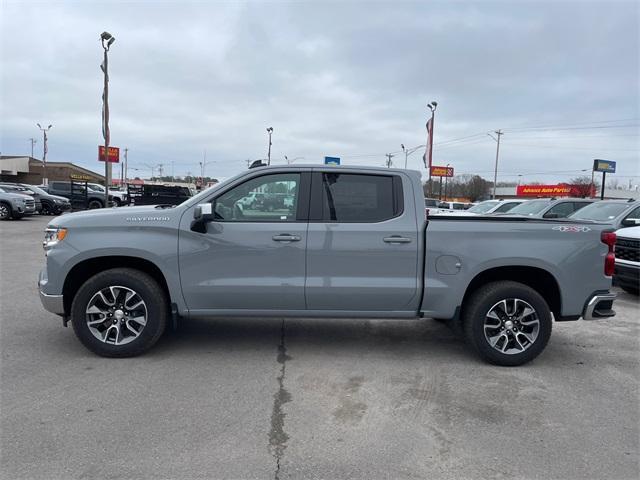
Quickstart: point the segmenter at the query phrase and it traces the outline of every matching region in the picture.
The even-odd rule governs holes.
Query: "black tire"
[[[119,207],[120,207],[122,203],[120,199],[116,197],[114,197],[111,202],[114,206]]]
[[[55,209],[53,205],[47,202],[42,202],[42,206],[41,213],[43,215],[52,215],[55,213]]]
[[[102,201],[95,199],[93,199],[88,202],[88,209],[94,209],[103,208],[103,204],[104,205]]]
[[[9,220],[12,216],[12,210],[10,205],[6,202],[0,202],[0,221]]]
[[[502,366],[515,366],[524,364],[536,358],[545,348],[549,340],[552,328],[552,317],[550,309],[543,297],[535,290],[523,284],[512,281],[497,281],[481,287],[473,293],[463,306],[462,317],[465,339],[486,362]],[[508,299],[519,299],[529,304],[533,309],[538,321],[538,329],[534,341],[527,344],[524,350],[518,353],[503,353],[491,345],[485,335],[485,320],[493,307],[500,302]],[[508,331],[504,333],[506,340],[501,340],[499,345],[505,346],[505,342],[512,342],[511,337],[516,334],[520,340],[523,334],[522,326],[517,334]],[[529,320],[534,317],[527,317]]]
[[[95,275],[83,284],[74,297],[71,309],[71,324],[76,335],[83,345],[91,351],[103,357],[131,357],[139,355],[151,348],[161,337],[167,325],[169,314],[168,302],[164,291],[154,279],[145,273],[138,270],[126,268],[117,268],[104,271]],[[146,324],[137,338],[125,344],[117,345],[104,342],[95,337],[87,324],[87,317],[86,310],[92,297],[100,291],[111,286],[119,286],[134,290],[146,304],[147,312]]]

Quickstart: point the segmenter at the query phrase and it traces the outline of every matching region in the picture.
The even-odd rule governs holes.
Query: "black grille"
[[[635,262],[640,262],[640,240],[632,239],[618,238],[616,242],[615,249],[615,257],[622,260],[634,261]]]
[[[26,205],[29,206],[35,206],[35,201],[30,199],[26,199],[25,202]]]

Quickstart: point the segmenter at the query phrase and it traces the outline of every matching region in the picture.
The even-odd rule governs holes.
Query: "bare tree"
[[[598,187],[598,183],[592,184],[591,177],[587,176],[574,177],[569,183],[572,187],[571,191],[571,195],[584,198],[593,196],[593,190]]]

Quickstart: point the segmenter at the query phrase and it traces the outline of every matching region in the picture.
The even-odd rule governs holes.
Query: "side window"
[[[239,185],[217,197],[214,202],[215,218],[220,221],[241,222],[291,222],[296,221],[300,181],[300,173],[288,173],[266,175],[251,179]]]
[[[575,202],[573,203],[574,207],[574,212],[579,210],[590,204],[591,203],[585,202]]]
[[[563,202],[558,204],[557,204],[550,209],[544,215],[545,218],[562,218],[566,217],[574,211],[573,202]]]
[[[635,220],[635,225],[640,225],[640,207],[637,207],[628,214],[625,218],[625,220]]]
[[[465,205],[462,203],[454,203],[453,205],[453,209],[456,210],[463,210],[465,209]]]
[[[519,204],[520,203],[512,202],[506,202],[508,203],[504,203],[493,212],[496,213],[503,213],[507,212]]]
[[[329,173],[322,173],[322,220],[326,222],[363,222],[370,223],[379,222],[390,219],[402,213],[402,184],[399,176]]]
[[[60,192],[69,193],[71,192],[71,187],[69,183],[61,182],[53,182],[52,185],[53,189],[60,191]]]

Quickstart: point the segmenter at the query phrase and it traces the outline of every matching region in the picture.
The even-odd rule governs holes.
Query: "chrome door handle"
[[[410,238],[397,236],[389,236],[391,237],[386,237],[382,240],[387,243],[410,243],[412,240]]]
[[[277,235],[275,235],[271,238],[275,241],[282,242],[289,242],[300,241],[301,237],[297,235],[285,234],[281,234]]]

